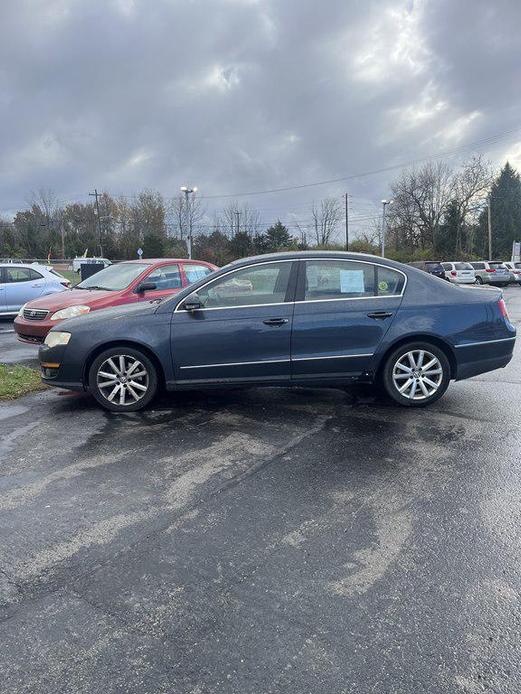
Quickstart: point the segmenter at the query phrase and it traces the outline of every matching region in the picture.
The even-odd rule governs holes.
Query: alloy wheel
[[[392,381],[397,391],[405,398],[417,401],[429,398],[436,394],[443,381],[443,369],[440,360],[433,354],[426,350],[419,349],[406,352],[395,362],[392,372]]]
[[[149,388],[149,374],[144,364],[133,356],[123,354],[110,356],[99,366],[96,376],[96,382],[99,391],[108,402],[122,406],[128,406],[133,405],[144,398]]]

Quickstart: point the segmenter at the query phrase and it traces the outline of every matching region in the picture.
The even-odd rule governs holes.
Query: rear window
[[[442,262],[442,267],[446,270],[451,270],[452,268],[452,267],[451,263],[444,262],[443,264]]]
[[[517,269],[521,269],[521,262],[515,262],[514,265],[515,268]]]
[[[485,268],[485,264],[482,262],[475,262],[473,263],[468,263],[476,270],[484,270]]]
[[[501,262],[490,262],[489,265],[491,269],[496,269],[500,268],[502,269],[506,269],[506,266]]]
[[[469,263],[463,262],[459,262],[454,264],[455,269],[458,270],[472,270],[473,268],[471,264]]]

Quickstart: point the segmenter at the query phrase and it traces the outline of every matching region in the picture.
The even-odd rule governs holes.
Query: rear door
[[[46,283],[44,277],[38,272],[32,268],[27,267],[5,266],[6,311],[11,312],[18,311],[23,304],[31,300],[38,298],[43,294]]]
[[[372,357],[390,326],[401,303],[406,280],[405,274],[393,269],[367,262],[331,259],[301,260],[299,271],[297,297],[295,304],[291,346],[292,378],[296,380],[355,377],[365,372]]]
[[[203,278],[212,273],[211,269],[204,265],[196,263],[183,263],[184,281],[184,286],[187,286]]]
[[[291,259],[261,263],[233,270],[210,281],[196,292],[203,306],[195,311],[187,311],[178,306],[174,312],[171,327],[171,346],[176,382],[181,385],[197,383],[233,382],[290,381],[290,342],[292,321],[294,285],[296,266]]]

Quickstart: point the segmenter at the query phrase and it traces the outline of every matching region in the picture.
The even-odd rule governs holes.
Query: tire
[[[450,366],[447,356],[440,348],[427,342],[411,342],[401,346],[391,353],[383,367],[382,380],[386,392],[394,401],[403,406],[412,407],[423,407],[431,404],[440,398],[447,390],[450,380]],[[430,366],[427,371],[422,371],[421,367]],[[403,392],[399,390],[409,383]],[[415,364],[413,368],[410,354]],[[410,369],[411,374],[409,377],[407,369]]]
[[[113,412],[131,412],[140,410],[146,407],[156,395],[158,388],[158,378],[157,369],[149,358],[142,352],[136,349],[123,346],[110,348],[99,355],[92,364],[89,371],[89,388],[92,394],[99,404],[106,409]]]
[[[483,283],[483,281],[481,277],[477,276],[475,280],[475,283],[479,285],[482,285]]]

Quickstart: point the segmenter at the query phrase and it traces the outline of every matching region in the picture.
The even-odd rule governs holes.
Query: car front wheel
[[[145,354],[136,349],[121,346],[108,349],[99,355],[92,364],[89,371],[89,386],[91,392],[99,404],[108,410],[116,412],[135,411],[142,409],[147,406],[156,394],[158,387],[158,379],[156,367]]]
[[[416,407],[426,406],[438,400],[446,391],[450,381],[450,364],[444,352],[433,344],[419,342],[403,345],[394,351],[388,358],[383,371],[383,383],[386,391],[392,399],[403,406]]]

